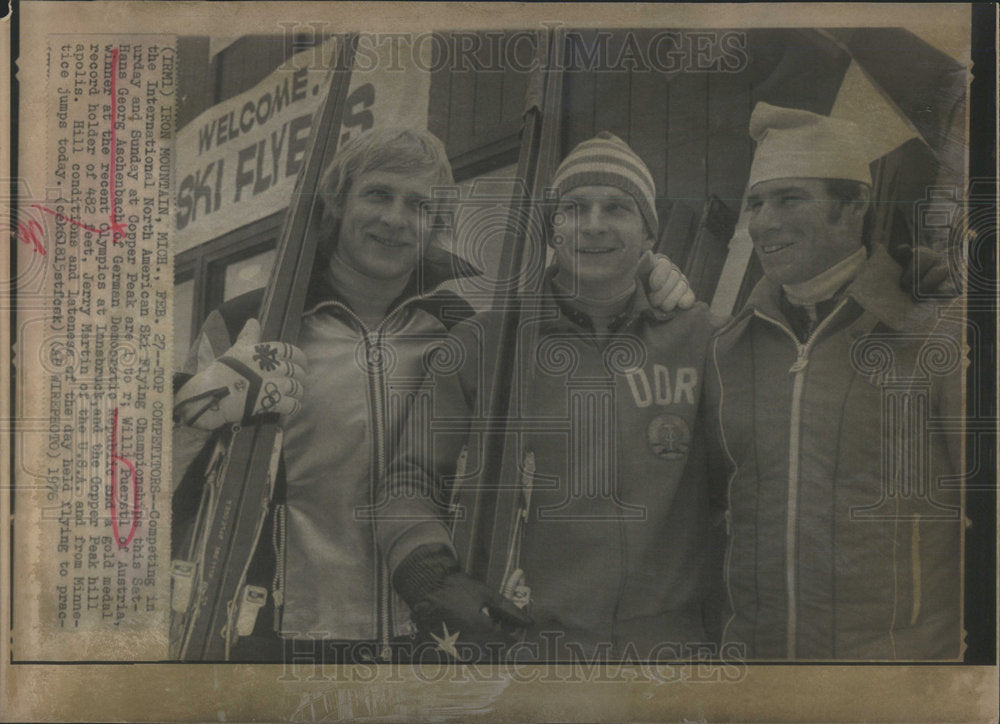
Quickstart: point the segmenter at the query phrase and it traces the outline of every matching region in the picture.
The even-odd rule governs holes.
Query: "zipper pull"
[[[805,345],[798,345],[798,355],[797,359],[789,369],[789,374],[795,374],[804,370],[808,363],[808,347]]]

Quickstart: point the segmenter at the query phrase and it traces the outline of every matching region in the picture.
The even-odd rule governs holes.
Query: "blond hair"
[[[350,192],[353,180],[361,174],[376,171],[415,175],[431,172],[435,174],[433,186],[454,186],[454,178],[444,145],[435,135],[424,129],[400,127],[382,127],[365,133],[351,140],[338,150],[333,160],[322,176],[318,190],[324,209],[323,216],[326,227],[333,229],[335,238],[343,210],[346,195]]]

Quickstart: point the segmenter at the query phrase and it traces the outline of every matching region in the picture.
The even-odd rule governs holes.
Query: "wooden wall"
[[[510,71],[475,72],[471,69],[446,67],[433,72],[430,94],[428,126],[445,144],[458,181],[516,162],[519,148],[519,139],[529,74]],[[485,67],[490,67],[490,44],[483,34],[475,34],[481,44],[474,57]]]
[[[616,66],[627,32],[638,48],[647,48],[657,31],[645,30],[615,32],[571,31],[576,48],[568,43],[559,157],[600,131],[610,131],[623,139],[647,162],[657,187],[657,207],[664,233],[659,247],[688,269],[704,271],[710,278],[695,280],[700,294],[710,294],[726,251],[729,232],[737,216],[753,150],[747,129],[757,75],[747,67],[737,72],[663,72],[649,68]],[[503,72],[476,73],[446,70],[435,74],[431,88],[430,128],[445,141],[458,180],[516,161],[520,121],[529,74],[508,69]],[[715,259],[706,268],[690,258],[700,224],[706,221],[719,232],[699,247]],[[706,207],[714,216],[705,220]]]
[[[182,36],[178,38],[178,52],[184,62],[178,64],[180,94],[177,111],[178,128],[182,127],[208,108],[236,96],[257,84],[284,62],[286,55],[304,50],[326,38],[301,35],[286,38],[280,35],[243,36],[212,55],[209,38],[204,36]]]

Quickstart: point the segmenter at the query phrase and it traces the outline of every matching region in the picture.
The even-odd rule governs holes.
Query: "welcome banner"
[[[313,115],[329,85],[329,62],[335,52],[334,39],[325,44],[296,54],[254,87],[203,112],[176,135],[177,188],[174,247],[178,253],[267,216],[287,206],[312,130]],[[341,129],[340,144],[377,125],[402,125],[426,128],[430,85],[429,63],[421,61],[421,46],[400,53],[398,35],[391,44],[375,36],[362,35]]]

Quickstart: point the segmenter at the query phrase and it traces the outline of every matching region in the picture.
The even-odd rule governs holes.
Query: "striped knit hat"
[[[551,185],[561,193],[565,193],[577,187],[597,185],[610,186],[626,192],[634,199],[651,235],[656,236],[659,227],[655,204],[656,192],[654,180],[646,165],[624,141],[609,132],[602,131],[595,137],[579,144],[568,154],[556,171]]]

